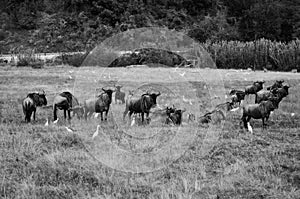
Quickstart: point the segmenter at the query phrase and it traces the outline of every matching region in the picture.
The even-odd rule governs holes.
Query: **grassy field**
[[[7,198],[147,198],[151,199],[224,198],[300,198],[300,78],[298,74],[273,72],[203,69],[131,68],[71,68],[66,65],[36,70],[30,68],[0,67],[0,176],[0,198]],[[48,104],[52,104],[53,96],[62,91],[69,90],[81,101],[96,95],[99,89],[121,83],[125,92],[135,89],[138,95],[148,89],[161,92],[158,102],[161,106],[174,104],[199,117],[219,103],[224,102],[226,93],[233,88],[241,88],[263,78],[268,86],[276,79],[283,79],[291,85],[289,96],[282,101],[278,109],[271,115],[268,128],[262,131],[260,120],[250,120],[255,133],[251,134],[240,127],[240,111],[227,113],[226,120],[205,126],[200,126],[196,123],[187,123],[186,112],[184,116],[184,124],[179,128],[163,126],[159,120],[153,120],[149,126],[141,127],[131,127],[121,120],[125,105],[112,103],[108,121],[101,123],[99,119],[92,118],[86,122],[73,118],[70,126],[77,131],[71,133],[64,128],[70,125],[63,120],[62,111],[58,114],[60,119],[57,125],[44,126],[47,118],[53,121],[52,108],[39,108],[37,112],[37,120],[29,124],[24,123],[21,102],[28,92],[44,89],[47,94]],[[101,131],[99,136],[92,140],[97,124],[101,124]],[[248,98],[245,103],[251,103],[252,98]]]

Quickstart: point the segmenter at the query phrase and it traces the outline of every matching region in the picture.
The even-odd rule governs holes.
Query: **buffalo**
[[[275,89],[271,89],[273,90],[262,90],[256,93],[258,94],[255,97],[255,104],[257,104],[263,101],[265,101],[269,99],[271,97],[275,97],[276,93],[277,95],[277,90]]]
[[[244,91],[242,91],[234,89],[235,90],[230,90],[232,91],[228,94],[231,96],[231,101],[232,99],[233,104],[239,103],[240,106],[241,101],[245,99],[245,95],[246,95]]]
[[[116,88],[115,95],[115,103],[118,103],[118,101],[121,101],[122,104],[126,103],[125,102],[125,93],[121,91],[122,86],[118,85],[114,87]]]
[[[224,103],[223,103],[216,105],[215,109],[218,110],[223,110],[225,112],[230,111],[232,108],[233,110],[234,102],[226,102]]]
[[[105,112],[105,120],[107,120],[107,116],[110,108],[110,105],[112,101],[112,95],[115,90],[110,89],[106,89],[102,88],[103,93],[102,93],[98,96],[96,102],[95,100],[94,107],[95,113],[100,113],[101,119],[102,122],[103,120],[103,112]]]
[[[216,108],[212,111],[208,112],[202,116],[200,116],[198,120],[200,124],[205,124],[205,123],[207,124],[213,121],[213,123],[217,123],[220,122],[226,118],[225,115],[221,109]]]
[[[181,110],[181,109],[172,108],[168,108],[167,110],[167,114],[168,118],[167,118],[166,122],[168,125],[171,121],[174,125],[180,126],[178,125],[181,125],[182,121],[182,114],[187,110],[185,109]]]
[[[33,118],[35,121],[36,112],[36,108],[39,106],[47,105],[47,101],[44,90],[43,93],[29,93],[26,98],[22,101],[23,112],[25,116],[25,122],[30,122],[31,120],[31,116],[33,112]]]
[[[88,117],[92,116],[95,112],[95,105],[98,99],[96,96],[95,98],[91,98],[86,100],[83,102],[84,112],[84,117],[86,121]]]
[[[273,98],[277,99],[275,103],[277,109],[279,105],[279,104],[283,98],[287,96],[289,93],[288,94],[289,85],[285,85],[281,87],[283,88],[279,88],[273,89],[269,91],[259,91],[256,96],[255,101],[255,103],[259,103],[263,101],[265,101],[271,98]]]
[[[263,101],[259,104],[249,104],[243,107],[242,112],[242,117],[241,119],[243,123],[245,128],[248,129],[248,125],[247,124],[250,120],[251,118],[258,119],[262,119],[262,123],[263,129],[265,126],[265,121],[267,121],[269,117],[271,112],[276,109],[276,103],[278,102],[278,98],[274,97],[273,97],[265,101]]]
[[[254,94],[256,95],[257,92],[263,89],[263,83],[264,85],[265,81],[256,81],[251,85],[246,87],[245,90],[245,95]]]
[[[207,124],[211,122],[212,120],[211,114],[213,113],[210,112],[208,113],[207,113],[204,115],[200,117],[199,118],[198,120],[200,124]]]
[[[55,122],[57,119],[57,109],[64,110],[64,118],[67,119],[66,112],[68,112],[68,117],[70,121],[71,117],[70,112],[72,111],[77,114],[78,118],[81,118],[84,112],[83,108],[79,103],[77,99],[73,95],[73,94],[67,91],[61,93],[54,98],[53,106],[53,110],[54,120]]]
[[[151,121],[156,121],[156,122],[158,121],[163,124],[167,124],[168,122],[172,122],[169,119],[170,114],[175,112],[175,108],[173,104],[173,107],[168,107],[155,109],[150,111],[151,115]]]
[[[281,88],[278,88],[277,93],[279,98],[281,99],[287,96],[289,93],[288,91],[290,87],[289,85],[285,85]]]
[[[196,118],[194,114],[192,113],[188,113],[187,121],[190,122],[196,121],[195,120]]]
[[[142,121],[143,124],[144,122],[144,114],[146,113],[147,118],[149,117],[149,113],[151,108],[156,106],[157,105],[156,101],[157,97],[161,94],[160,91],[157,95],[157,93],[148,93],[147,91],[147,93],[138,98],[136,98],[131,95],[127,97],[126,102],[126,106],[125,110],[123,114],[123,120],[125,120],[125,117],[129,111],[129,120],[131,120],[131,115],[134,113],[141,113]]]
[[[274,84],[268,87],[267,86],[267,90],[271,90],[279,88],[282,88],[283,86],[283,84],[284,80],[276,80]]]

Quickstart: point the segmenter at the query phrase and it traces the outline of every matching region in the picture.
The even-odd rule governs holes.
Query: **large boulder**
[[[160,49],[150,48],[145,48],[141,49],[137,49],[130,53],[126,53],[117,58],[111,63],[107,66],[110,67],[125,67],[129,65],[138,65],[153,64],[157,64],[164,65],[172,67],[177,66],[182,66],[188,64],[187,60],[181,56],[177,54],[170,51]]]

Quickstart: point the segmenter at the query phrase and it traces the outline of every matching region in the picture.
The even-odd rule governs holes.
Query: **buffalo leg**
[[[146,119],[148,125],[149,123],[149,112],[146,113]]]
[[[270,115],[267,115],[266,118],[266,123],[268,120]]]
[[[142,119],[141,117],[142,121],[142,125],[144,122],[144,112],[142,112],[141,115]]]
[[[88,112],[86,111],[84,111],[84,119],[87,121]]]
[[[127,109],[129,108],[126,108],[123,114],[123,121],[124,121],[127,114],[129,110]]]
[[[33,119],[35,122],[36,118],[36,110],[34,110],[33,113]]]
[[[102,122],[103,120],[103,112],[100,113],[101,119]]]
[[[64,118],[66,121],[66,110],[64,110]]]
[[[57,119],[57,112],[56,105],[54,105],[53,109],[54,121],[58,120]]]
[[[243,115],[241,119],[244,125],[244,128],[248,129],[247,125],[247,121],[246,117],[248,116]]]
[[[71,120],[71,114],[69,109],[68,112],[68,119]]]
[[[28,111],[25,116],[25,122],[29,123],[31,119],[31,114],[33,114],[29,111]]]
[[[265,126],[265,120],[263,116],[262,121],[262,127],[264,130]]]
[[[107,112],[106,110],[105,115],[105,121],[107,121],[108,110]]]

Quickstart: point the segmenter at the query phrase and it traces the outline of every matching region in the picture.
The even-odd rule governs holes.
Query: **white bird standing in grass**
[[[131,126],[134,126],[136,122],[136,115],[134,115],[132,119]]]
[[[250,133],[253,134],[253,130],[252,127],[249,122],[247,122],[247,126]]]
[[[57,120],[54,121],[53,124],[57,124],[58,120],[60,119],[58,117]]]
[[[237,111],[240,107],[237,107],[232,109],[229,111],[233,112]]]
[[[49,126],[49,121],[47,117],[46,121],[45,126]]]
[[[184,76],[186,72],[185,71],[182,73],[178,73],[179,75],[183,77]]]
[[[97,135],[98,137],[100,125],[97,125],[97,129],[95,133],[93,134],[92,139],[94,139]]]
[[[295,114],[296,113],[291,113],[292,118]]]
[[[183,101],[190,104],[190,105],[194,105],[192,103],[192,100],[190,99],[186,99],[184,95],[182,97]]]
[[[76,130],[70,127],[66,127],[68,126],[65,127],[68,132],[72,133]]]

